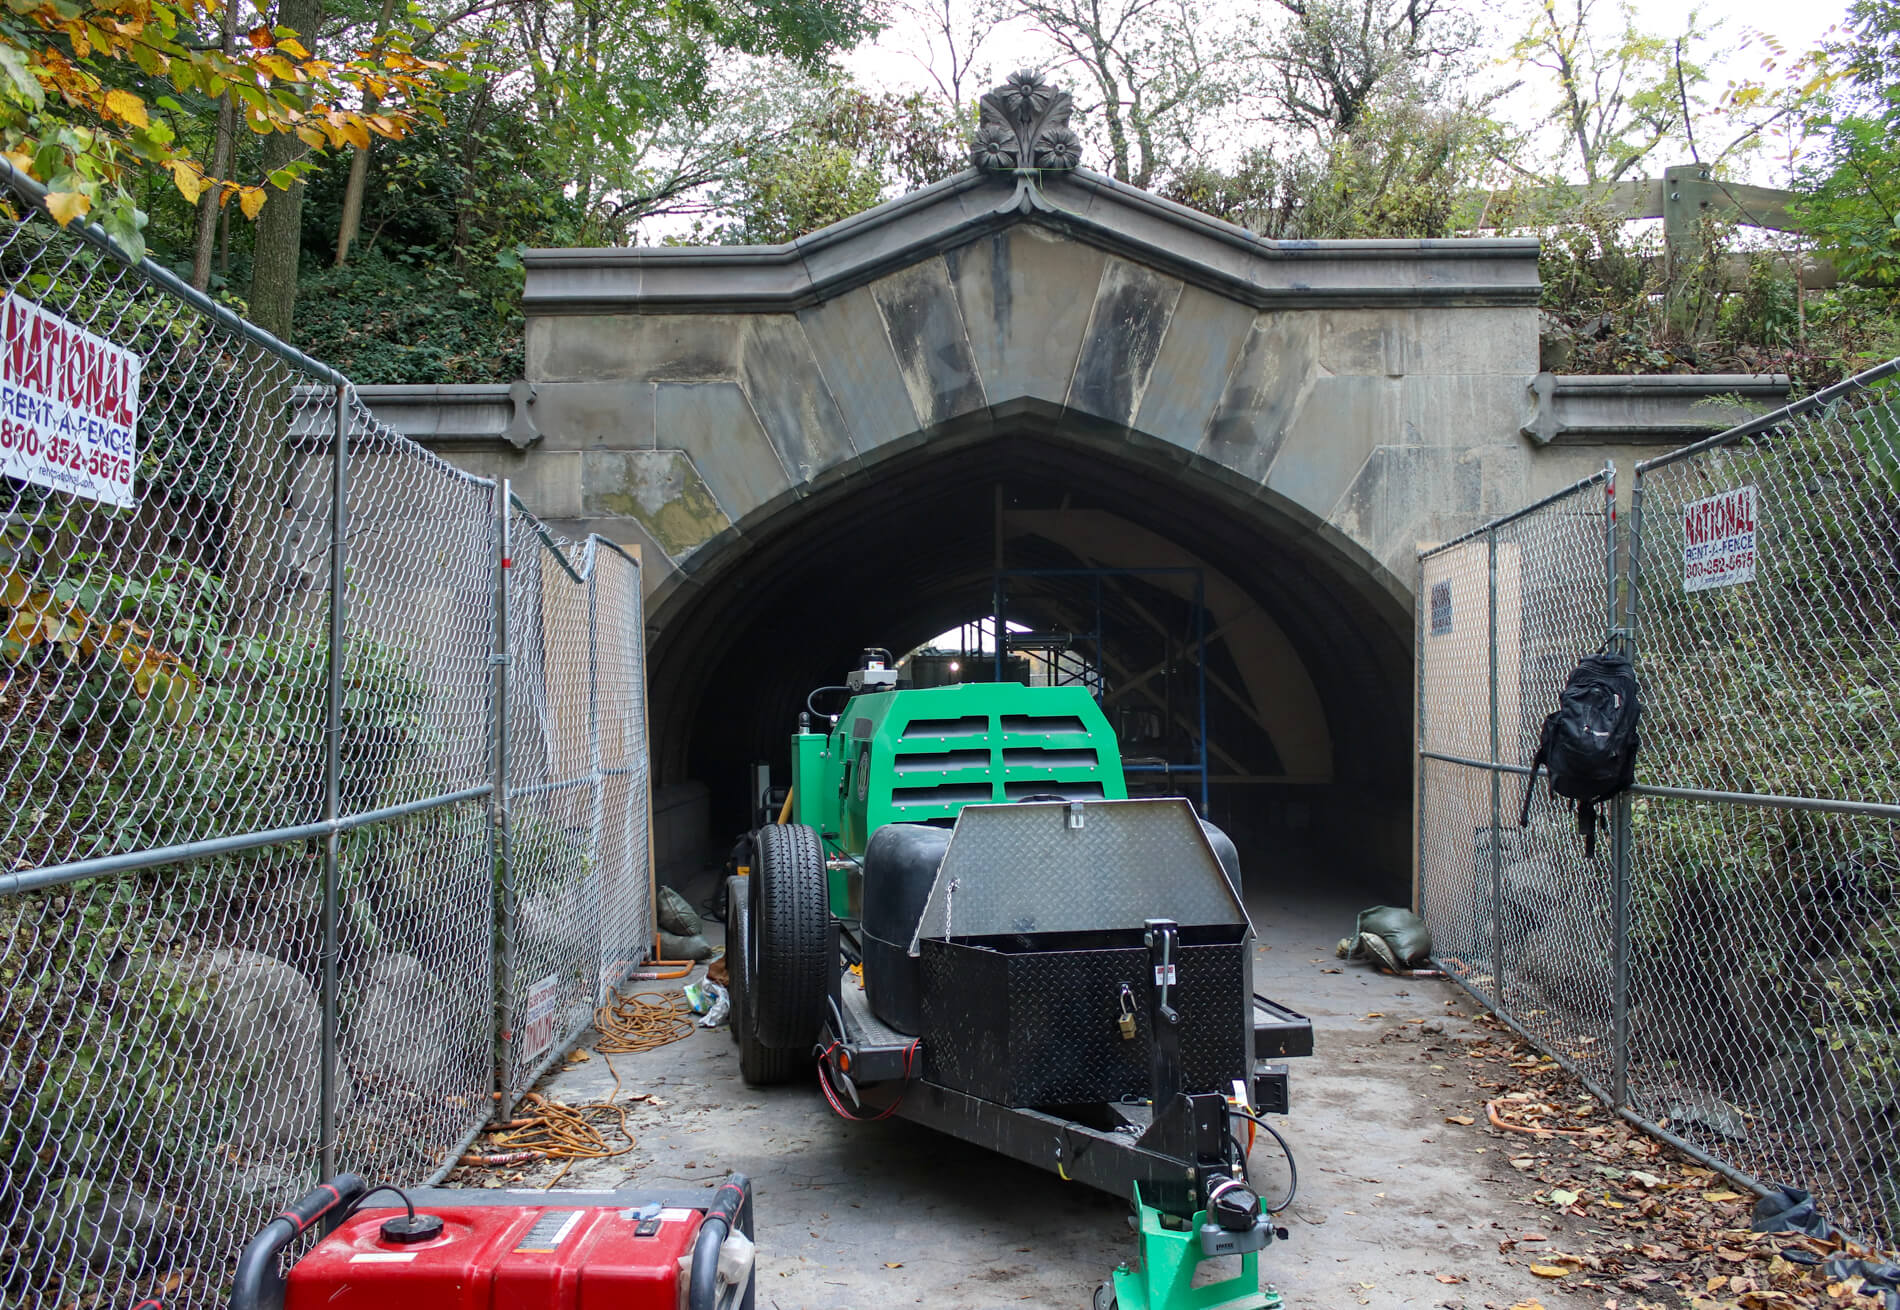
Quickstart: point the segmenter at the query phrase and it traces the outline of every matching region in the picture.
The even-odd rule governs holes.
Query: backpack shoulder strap
[[[1539,769],[1546,763],[1546,748],[1540,740],[1540,746],[1532,762],[1521,807],[1519,822],[1521,828],[1527,828]]]

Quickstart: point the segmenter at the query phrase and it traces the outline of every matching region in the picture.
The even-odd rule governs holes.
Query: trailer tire
[[[756,859],[748,890],[751,912],[747,980],[758,1039],[772,1047],[795,1049],[815,1041],[822,1025],[830,981],[827,956],[829,909],[825,856],[816,830],[804,824],[771,824],[757,830]]]
[[[739,1046],[741,1080],[749,1086],[769,1086],[792,1082],[809,1059],[809,1050],[768,1048],[757,1039],[751,1003],[754,992],[747,982],[745,962],[750,931],[750,909],[747,897],[747,879],[735,877],[728,880],[729,912],[727,943],[728,973],[730,985],[730,1026],[733,1039]]]

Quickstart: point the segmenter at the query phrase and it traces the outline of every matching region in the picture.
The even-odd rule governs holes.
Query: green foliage
[[[699,235],[723,244],[773,244],[788,241],[872,207],[894,191],[908,191],[948,177],[964,166],[962,127],[944,105],[925,96],[874,96],[848,86],[836,86],[813,111],[780,136],[760,141],[742,155],[739,173],[713,195],[720,219]]]
[[[1849,38],[1821,53],[1827,78],[1832,82],[1826,101],[1810,122],[1810,129],[1826,134],[1826,147],[1801,177],[1808,198],[1802,212],[1804,225],[1842,275],[1869,286],[1900,292],[1900,132],[1900,4],[1892,0],[1857,0],[1848,15]]]
[[[299,313],[302,346],[361,384],[506,382],[523,375],[522,319],[518,305],[520,275],[494,266],[487,269],[457,268],[424,246],[387,254],[378,242],[342,268],[325,268],[302,280]]]
[[[1357,129],[1337,135],[1328,146],[1279,156],[1260,150],[1249,152],[1230,174],[1205,166],[1187,170],[1163,192],[1172,199],[1278,239],[1303,239],[1453,236],[1479,219],[1473,184],[1502,143],[1501,129],[1480,110],[1462,104],[1443,109],[1409,97],[1376,100],[1362,108]]]

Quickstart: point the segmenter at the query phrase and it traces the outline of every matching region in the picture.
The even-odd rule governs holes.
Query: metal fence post
[[[346,587],[349,407],[348,386],[339,383],[334,390],[336,411],[333,438],[330,531],[327,686],[324,743],[324,821],[331,825],[323,839],[321,902],[319,1104],[319,1179],[330,1179],[336,1174],[337,1128],[338,994],[339,832],[335,825],[339,818],[343,679],[347,609]]]
[[[1611,1090],[1615,1109],[1629,1106],[1629,1076],[1631,1059],[1630,986],[1633,962],[1632,913],[1634,840],[1633,831],[1634,795],[1626,790],[1612,803],[1614,883],[1613,954],[1614,978],[1612,1045],[1613,1062]],[[1639,464],[1633,481],[1627,551],[1624,564],[1623,611],[1620,629],[1624,652],[1634,661],[1638,658],[1637,628],[1640,605],[1640,563],[1642,532],[1642,471]]]
[[[1488,582],[1488,620],[1489,755],[1491,783],[1492,941],[1492,971],[1495,1002],[1500,1009],[1505,1008],[1505,994],[1502,855],[1502,772],[1498,666],[1498,540],[1495,528],[1486,533]]]
[[[1631,796],[1626,790],[1612,800],[1612,1058],[1611,1105],[1619,1107],[1627,1103],[1629,1035]],[[1634,659],[1635,652],[1625,625],[1619,623],[1618,546],[1615,467],[1607,462],[1605,533],[1606,624],[1620,651]]]
[[[589,846],[592,879],[597,897],[593,1003],[595,1007],[605,1003],[600,973],[608,927],[607,882],[601,861],[605,782],[602,770],[599,721],[598,628],[598,584],[600,566],[596,550],[590,547],[586,588],[587,614],[589,763],[591,800]]]
[[[512,637],[510,622],[509,583],[512,568],[510,503],[511,483],[503,478],[497,485],[496,512],[495,628],[493,661],[496,716],[492,807],[496,899],[500,915],[500,952],[499,977],[495,984],[498,1037],[495,1061],[496,1119],[505,1122],[513,1113],[512,1074],[519,1016],[516,1012],[515,946],[516,926],[516,895],[513,876],[509,792],[509,767]]]

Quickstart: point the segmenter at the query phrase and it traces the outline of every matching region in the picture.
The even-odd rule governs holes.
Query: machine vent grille
[[[909,722],[902,731],[901,739],[906,740],[929,737],[979,737],[987,735],[991,723],[987,716],[976,715],[949,719],[916,719]]]
[[[1013,781],[1005,784],[1006,800],[1019,801],[1038,795],[1059,795],[1069,801],[1098,800],[1105,798],[1104,790],[1100,782],[1064,782],[1049,780],[1036,781]]]
[[[973,803],[985,803],[994,799],[990,783],[986,783],[946,784],[929,787],[902,787],[893,789],[891,801],[893,809],[935,807]],[[1099,786],[1095,791],[1100,794]]]
[[[990,761],[990,752],[986,749],[962,749],[934,751],[908,751],[893,758],[893,771],[900,774],[970,768],[986,768]]]
[[[1094,768],[1098,763],[1097,752],[1091,749],[1073,749],[1038,747],[1005,749],[1003,756],[1005,766],[1048,769]]]
[[[1068,715],[1042,716],[1022,715],[1005,715],[1002,720],[1002,727],[1005,733],[1015,735],[1038,735],[1085,734],[1087,729],[1079,717]]]

